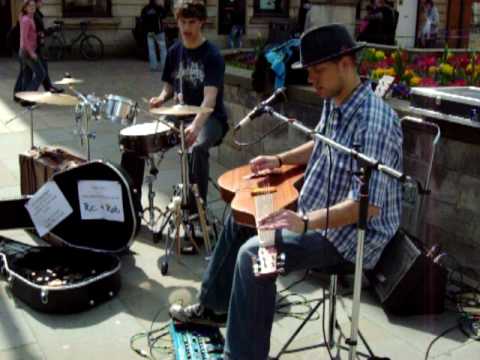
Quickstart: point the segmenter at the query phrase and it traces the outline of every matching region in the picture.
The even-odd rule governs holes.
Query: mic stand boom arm
[[[381,163],[377,160],[369,157],[362,153],[349,148],[334,141],[329,138],[314,131],[302,124],[298,120],[286,117],[267,106],[265,112],[285,123],[289,124],[297,129],[313,138],[315,138],[341,152],[346,153],[358,161],[359,166],[360,191],[359,216],[357,228],[357,245],[355,265],[354,289],[351,320],[352,321],[350,338],[345,341],[349,347],[349,360],[357,359],[356,352],[358,332],[361,291],[361,284],[363,268],[363,256],[365,236],[367,228],[368,218],[369,196],[369,181],[373,170],[380,171],[403,183],[415,180],[396,170]]]

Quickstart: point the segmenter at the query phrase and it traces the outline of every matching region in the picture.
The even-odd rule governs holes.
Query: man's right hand
[[[279,160],[277,156],[258,156],[250,161],[250,165],[252,173],[257,173],[261,171],[267,170],[271,170],[279,167]]]
[[[160,97],[152,97],[149,101],[149,107],[152,108],[157,108],[162,106],[164,102]]]

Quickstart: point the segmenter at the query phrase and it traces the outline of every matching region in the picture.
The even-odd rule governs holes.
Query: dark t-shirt
[[[215,86],[218,90],[215,107],[212,115],[222,122],[226,125],[227,118],[223,100],[225,64],[223,58],[218,48],[207,40],[196,49],[186,49],[180,41],[178,41],[170,47],[168,51],[164,70],[162,80],[172,85],[176,95],[182,92],[184,103],[188,105],[200,106],[204,98],[204,87],[209,86]]]

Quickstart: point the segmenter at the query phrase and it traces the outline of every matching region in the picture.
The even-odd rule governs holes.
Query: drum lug
[[[48,290],[46,289],[42,289],[40,295],[42,304],[48,304]]]

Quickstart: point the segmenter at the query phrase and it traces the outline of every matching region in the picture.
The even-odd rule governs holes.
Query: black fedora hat
[[[300,42],[300,60],[292,65],[292,69],[297,69],[304,68],[337,58],[358,51],[365,47],[366,43],[356,43],[344,25],[338,24],[331,24],[313,28],[304,33],[301,37]]]

